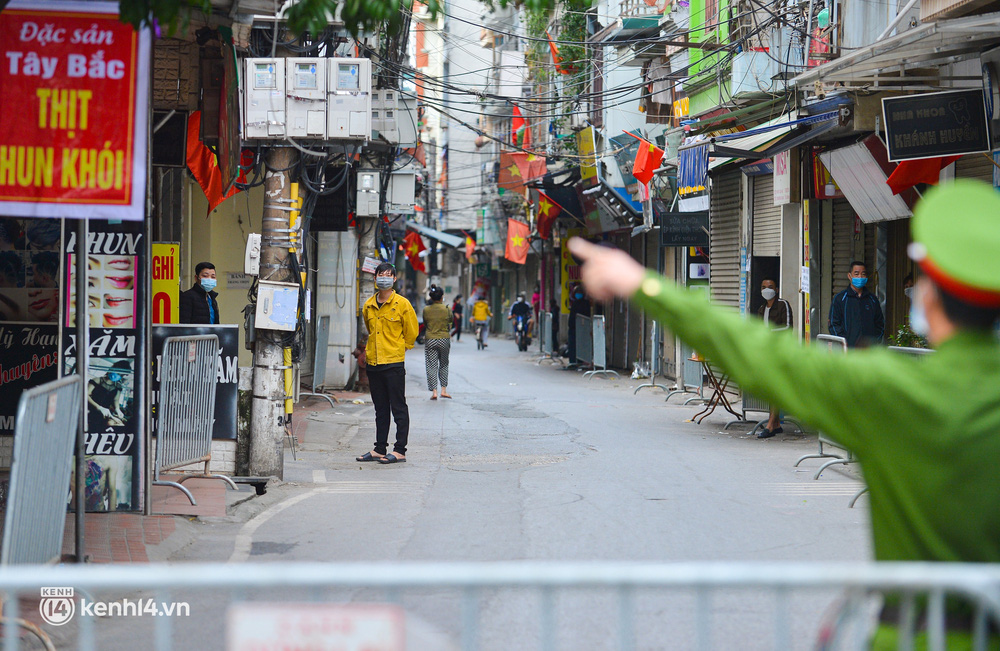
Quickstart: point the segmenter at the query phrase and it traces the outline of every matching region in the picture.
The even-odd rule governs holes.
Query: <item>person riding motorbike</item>
[[[533,311],[529,303],[525,302],[525,295],[522,293],[517,296],[517,300],[511,305],[507,319],[510,320],[517,318],[521,318],[525,319],[526,324],[524,332],[526,340],[530,345],[530,337],[529,333],[532,331],[534,319],[533,318]]]

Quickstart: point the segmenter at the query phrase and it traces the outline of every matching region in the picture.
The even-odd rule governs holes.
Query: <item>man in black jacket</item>
[[[851,285],[846,289],[835,296],[831,305],[829,319],[829,334],[846,338],[848,347],[865,347],[882,342],[884,331],[884,316],[878,299],[865,288],[868,279],[866,265],[862,262],[856,261],[851,263],[849,278]]]
[[[216,301],[218,294],[214,290],[217,284],[215,266],[209,262],[199,262],[196,267],[196,281],[192,288],[181,293],[179,300],[179,322],[187,324],[220,324],[219,309]]]

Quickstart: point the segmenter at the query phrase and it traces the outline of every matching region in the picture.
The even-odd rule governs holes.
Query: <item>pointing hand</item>
[[[605,301],[615,297],[628,298],[638,290],[645,277],[646,269],[624,251],[592,244],[580,238],[574,237],[567,243],[572,254],[584,262],[582,269],[582,279],[588,294],[597,301]]]

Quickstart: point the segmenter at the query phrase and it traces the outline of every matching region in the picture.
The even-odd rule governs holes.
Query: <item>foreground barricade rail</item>
[[[977,564],[871,563],[586,563],[556,562],[323,564],[273,563],[9,568],[0,573],[0,589],[7,597],[4,616],[20,617],[19,604],[34,604],[41,588],[73,587],[76,597],[140,592],[152,594],[161,603],[183,601],[190,604],[191,617],[155,616],[126,623],[114,618],[80,615],[60,648],[96,649],[134,648],[135,639],[144,641],[140,648],[245,648],[232,643],[248,629],[271,631],[297,617],[302,629],[319,630],[322,612],[348,603],[346,610],[388,626],[393,617],[377,618],[379,608],[397,612],[408,634],[377,648],[545,649],[566,648],[775,649],[814,648],[823,620],[832,626],[836,643],[822,648],[863,649],[867,643],[866,612],[871,615],[871,593],[879,591],[903,595],[901,612],[912,616],[916,603],[927,603],[928,649],[945,649],[945,599],[957,596],[974,605],[976,629],[985,632],[988,619],[1000,623],[1000,566]],[[834,611],[823,605],[805,621],[795,621],[812,591],[825,591],[825,600],[840,604]],[[441,631],[436,641],[419,643],[410,638],[429,620]],[[19,649],[15,628],[4,628],[4,649]],[[735,640],[725,638],[725,627],[734,628]],[[132,646],[116,647],[119,639],[131,640]],[[302,632],[287,630],[285,642]],[[767,603],[767,608],[746,608]]]

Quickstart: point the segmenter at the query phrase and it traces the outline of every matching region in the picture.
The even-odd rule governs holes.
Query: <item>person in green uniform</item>
[[[980,181],[958,180],[948,186],[932,189],[916,209],[911,225],[914,240],[909,253],[924,273],[916,282],[910,321],[914,331],[925,336],[938,353],[920,360],[874,348],[834,356],[819,346],[802,346],[792,334],[771,332],[762,324],[723,310],[641,266],[626,253],[574,239],[568,243],[573,254],[584,261],[583,282],[596,300],[625,296],[727,372],[744,389],[798,417],[851,449],[860,461],[871,493],[871,521],[875,558],[880,561],[1000,562],[1000,471],[1000,346],[995,329],[1000,312],[1000,193]],[[964,624],[949,622],[949,648],[963,648]],[[874,648],[894,648],[881,626]]]

